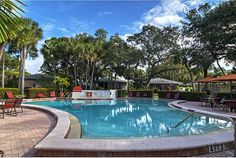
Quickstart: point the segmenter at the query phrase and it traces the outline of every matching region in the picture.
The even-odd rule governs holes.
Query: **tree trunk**
[[[205,78],[208,76],[208,68],[203,68],[204,79]]]
[[[114,85],[114,89],[118,89],[116,87],[117,81],[116,83],[117,75],[115,72],[115,76]]]
[[[92,69],[91,79],[91,83],[90,90],[93,88],[94,74],[95,68],[95,64],[94,62]]]
[[[192,73],[188,64],[185,62],[184,64],[189,74],[189,75],[191,82],[191,86],[194,91],[193,77]]]
[[[88,88],[88,67],[89,63],[88,62],[85,68],[85,85],[87,91]]]
[[[76,87],[77,85],[77,60],[75,60],[74,67],[74,76],[75,78],[74,79],[74,83]]]
[[[4,52],[2,56],[3,56],[2,72],[2,88],[6,87],[5,86],[5,53]]]
[[[27,46],[24,46],[23,51],[22,53],[21,51],[21,68],[20,75],[21,73],[20,78],[20,91],[23,96],[24,94],[24,86],[25,72],[25,64],[26,56]]]
[[[223,69],[220,65],[218,59],[216,61],[218,66],[223,74],[224,76],[225,74],[225,73]]]
[[[53,64],[55,65],[53,65],[54,69],[53,71],[54,73],[54,81],[56,78],[56,67],[55,60]],[[55,88],[57,91],[58,86],[57,88],[57,82],[55,82]]]
[[[3,51],[5,44],[3,41],[1,44],[0,42],[0,62],[1,60],[3,55]]]

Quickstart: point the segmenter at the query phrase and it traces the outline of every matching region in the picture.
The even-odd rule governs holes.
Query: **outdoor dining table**
[[[227,108],[231,109],[230,110],[231,112],[234,108],[235,111],[236,107],[236,99],[228,99],[230,100],[225,100],[223,101]]]

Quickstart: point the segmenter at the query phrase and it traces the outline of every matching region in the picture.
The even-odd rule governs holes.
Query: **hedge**
[[[129,97],[147,97],[152,98],[153,96],[153,90],[130,90],[129,92],[128,90]]]
[[[26,89],[26,98],[35,98],[35,97],[38,93],[42,93],[46,96],[49,96],[50,91],[55,90],[52,88],[30,88]]]
[[[20,93],[19,89],[15,88],[0,88],[0,98],[3,99],[7,99],[6,92],[7,91],[12,91],[14,95],[15,96],[20,95]]]
[[[128,97],[128,90],[123,90],[119,89],[118,91],[117,89],[117,97],[121,98],[126,97]]]
[[[207,93],[199,92],[190,92],[174,91],[156,91],[154,92],[159,94],[157,95],[161,98],[166,98],[167,93],[170,93],[171,94],[171,98],[174,98],[175,94],[175,93],[179,93],[180,94],[179,99],[183,100],[194,101],[200,101],[200,97],[207,95],[205,94]]]

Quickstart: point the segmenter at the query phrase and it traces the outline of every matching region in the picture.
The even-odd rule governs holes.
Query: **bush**
[[[159,97],[162,98],[166,98],[167,93],[170,93],[171,94],[171,98],[174,98],[175,94],[175,93],[179,93],[180,95],[179,99],[183,100],[194,101],[200,101],[200,97],[207,95],[205,94],[207,93],[199,92],[188,92],[172,91],[156,91],[153,93],[158,93]]]
[[[26,98],[35,98],[38,93],[41,93],[48,97],[50,92],[51,91],[55,89],[52,88],[28,88],[26,91]]]
[[[117,97],[120,98],[127,97],[128,95],[128,90],[119,90],[121,89],[117,90]]]
[[[12,91],[15,97],[16,96],[20,94],[20,93],[19,89],[15,88],[0,88],[0,98],[2,99],[6,99],[7,98],[6,93],[6,91]]]
[[[152,98],[153,96],[153,90],[131,90],[128,92],[130,98],[131,97],[147,97]]]

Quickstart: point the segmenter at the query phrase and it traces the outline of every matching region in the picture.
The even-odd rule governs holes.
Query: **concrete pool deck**
[[[68,114],[65,112],[46,107],[42,107],[34,105],[24,105],[33,108],[43,108],[44,111],[50,111],[58,118],[56,127],[38,144],[34,147],[37,149],[37,156],[195,156],[205,154],[222,150],[228,150],[233,148],[233,129],[221,130],[199,135],[185,136],[172,137],[154,138],[114,139],[65,139],[65,138],[69,131],[70,127],[70,120]],[[186,110],[197,108],[194,110],[199,110],[198,102],[188,102],[176,101],[171,103],[172,105],[177,106],[182,108],[186,107]],[[201,109],[202,107],[199,108],[205,112],[212,113],[212,109]],[[215,116],[221,111],[213,111]],[[227,117],[232,113],[224,113]],[[232,115],[236,116],[233,112]],[[222,115],[223,118],[223,114],[219,114]]]
[[[56,123],[56,119],[55,119],[50,115],[46,113],[36,110],[28,109],[24,109],[23,113],[19,113],[15,116],[5,115],[4,119],[0,119],[0,150],[4,151],[4,156],[7,157],[20,157],[35,156],[36,152],[35,148],[34,147],[41,139],[45,137],[45,135],[53,129]]]

